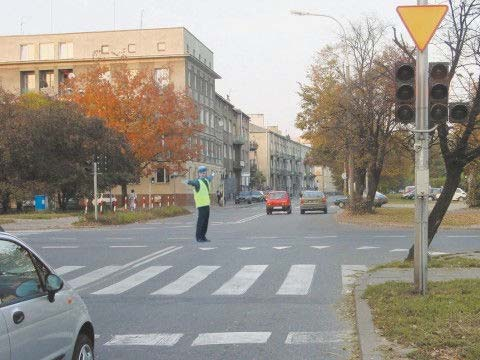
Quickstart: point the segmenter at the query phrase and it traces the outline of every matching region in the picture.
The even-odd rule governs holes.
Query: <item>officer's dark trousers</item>
[[[210,206],[204,206],[198,208],[198,217],[197,221],[196,238],[197,241],[201,241],[206,239],[206,235],[208,228],[209,216],[210,210]]]

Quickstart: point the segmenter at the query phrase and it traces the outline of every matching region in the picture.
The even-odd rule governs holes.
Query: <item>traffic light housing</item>
[[[432,125],[446,122],[448,118],[448,105],[449,83],[448,79],[449,71],[449,63],[445,62],[434,62],[429,64],[429,123]]]
[[[449,121],[452,123],[464,124],[467,123],[469,115],[469,104],[464,102],[455,102],[457,103],[453,103],[449,104]]]
[[[395,67],[396,95],[395,93],[395,118],[397,122],[404,124],[415,124],[415,65],[411,63],[397,63]]]

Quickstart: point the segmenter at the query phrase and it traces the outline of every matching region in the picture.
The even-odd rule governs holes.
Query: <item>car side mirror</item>
[[[56,275],[54,274],[49,274],[46,279],[46,287],[48,294],[48,298],[49,302],[53,303],[55,299],[55,294],[61,290],[63,288],[64,284],[62,279]]]

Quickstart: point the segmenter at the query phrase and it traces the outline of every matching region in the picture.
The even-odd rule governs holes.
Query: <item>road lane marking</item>
[[[106,266],[93,271],[68,281],[68,282],[72,288],[76,289],[91,283],[109,275],[112,274],[122,268],[122,266],[118,266],[114,265],[115,266]]]
[[[252,237],[248,237],[248,239],[253,240],[270,239],[277,239],[280,237],[276,236],[256,236]]]
[[[410,250],[408,249],[394,249],[390,250],[390,252],[407,252]]]
[[[167,240],[192,240],[192,237],[174,237],[172,238],[167,238]]]
[[[277,293],[277,295],[307,295],[310,289],[314,274],[316,266],[314,265],[303,264],[301,265],[293,265],[291,266],[286,278]]]
[[[274,247],[272,248],[278,250],[282,250],[287,249],[292,247],[290,246],[276,246],[278,247]]]
[[[221,266],[197,266],[173,282],[158,290],[152,293],[152,295],[176,295],[183,294],[202,281]]]
[[[226,332],[222,333],[207,333],[199,334],[197,338],[193,341],[192,346],[218,345],[239,344],[261,344],[266,343],[271,335],[271,332]]]
[[[134,334],[132,335],[115,335],[114,338],[103,345],[107,346],[172,346],[176,344],[183,336],[183,334]]]
[[[253,285],[266,269],[269,265],[246,265],[239,271],[228,281],[212,294],[215,295],[241,295],[247,292],[249,288]]]
[[[332,246],[311,246],[309,247],[321,250],[326,248],[330,248]]]
[[[245,251],[253,249],[255,249],[255,247],[238,247],[239,250]]]
[[[258,214],[245,218],[241,219],[235,222],[232,223],[236,224],[242,224],[247,222],[252,221],[256,219],[266,215],[266,213],[262,213],[264,212]]]
[[[480,235],[448,235],[447,238],[480,238]]]
[[[326,332],[290,332],[287,336],[285,343],[291,345],[301,344],[324,343],[339,343],[344,341],[343,337],[344,333]]]
[[[306,236],[303,238],[308,239],[319,239],[332,238],[336,238],[339,236],[335,235],[326,235],[324,236]]]
[[[341,265],[342,281],[342,294],[348,294],[352,292],[352,287],[355,282],[357,276],[362,273],[367,271],[368,269],[366,265]]]
[[[55,268],[55,272],[56,274],[61,276],[74,271],[86,267],[84,266],[63,266],[56,269]]]
[[[72,240],[76,240],[78,238],[74,237],[52,237],[51,240],[68,240],[68,241]]]
[[[171,246],[157,252],[136,260],[124,266],[126,268],[132,266],[132,269],[136,268],[152,261],[160,257],[162,257],[183,248],[182,246]]]
[[[93,294],[98,295],[115,295],[120,294],[137,286],[154,277],[172,267],[170,266],[151,266],[139,272],[134,274],[127,278],[119,282],[100,290],[93,293]]]
[[[143,245],[119,245],[115,246],[109,246],[109,248],[146,248],[149,246]]]
[[[408,236],[404,235],[375,235],[374,238],[405,238]]]
[[[44,246],[41,248],[46,249],[76,249],[80,247],[78,246]]]
[[[106,237],[106,240],[133,240],[133,238],[131,237]]]
[[[199,250],[207,251],[217,249],[217,247],[199,247]]]
[[[378,249],[381,247],[369,246],[365,246],[356,248],[358,250],[365,250],[374,249]]]

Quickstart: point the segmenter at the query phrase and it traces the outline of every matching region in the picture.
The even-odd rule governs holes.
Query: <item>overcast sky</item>
[[[318,49],[327,44],[338,41],[341,30],[333,21],[324,18],[291,16],[289,10],[294,9],[308,10],[334,16],[345,25],[366,15],[376,15],[388,23],[394,24],[403,29],[395,9],[399,5],[415,5],[416,0],[244,0],[240,1],[222,0],[28,0],[2,1],[2,11],[0,17],[0,35],[20,34],[22,25],[24,34],[56,32],[69,32],[107,30],[116,29],[139,29],[143,9],[143,28],[185,26],[214,52],[215,69],[223,78],[216,83],[217,92],[224,96],[229,94],[232,102],[247,113],[264,113],[269,125],[276,125],[293,136],[301,134],[294,127],[295,118],[299,109],[298,82],[304,82],[307,69]],[[51,4],[53,4],[53,23],[51,19]]]

